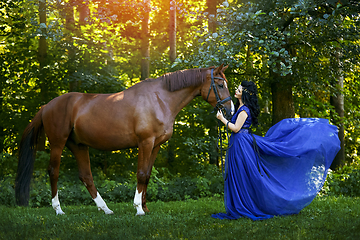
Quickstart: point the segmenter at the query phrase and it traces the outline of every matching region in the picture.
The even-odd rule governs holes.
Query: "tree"
[[[42,35],[43,33],[38,27],[39,15],[34,13],[39,11],[38,5],[39,1],[7,1],[0,3],[1,15],[0,19],[1,23],[0,32],[0,72],[1,90],[2,92],[0,118],[3,138],[1,139],[4,150],[10,153],[15,152],[17,145],[17,138],[20,132],[28,121],[23,120],[29,118],[35,109],[34,100],[41,92],[41,84],[35,84],[39,82],[39,64],[38,59],[39,41],[33,41],[34,35]],[[34,91],[28,91],[34,85],[36,86]],[[36,25],[32,25],[35,21]]]
[[[141,57],[142,55],[141,64],[141,79],[143,80],[149,77],[150,72],[150,49],[149,34],[150,36],[149,29],[149,16],[151,4],[150,0],[144,0],[143,11],[143,16],[141,26],[142,31],[141,32],[142,36],[141,37]]]
[[[207,20],[209,32],[213,34],[217,32],[216,12],[217,8],[218,0],[207,0],[207,10],[208,22]],[[217,147],[217,140],[216,141],[212,141],[210,142],[211,146],[209,153],[209,163],[211,164],[215,164],[219,167],[219,155]],[[208,126],[209,128],[209,134],[212,139],[217,139],[218,136],[218,127],[217,120],[218,119],[214,118],[209,121],[207,128]]]
[[[0,105],[1,103],[0,110],[0,114],[1,118],[0,123],[0,149],[2,152],[4,148],[4,144],[6,133],[5,135],[4,128],[4,119],[2,116],[4,115],[3,110],[3,100],[4,96],[3,94],[3,90],[0,93]],[[3,89],[4,89],[4,84],[6,80],[4,72],[4,68],[5,69],[3,56],[1,56],[0,63],[0,88]]]
[[[47,35],[46,31],[47,27],[46,4],[46,0],[39,0],[39,21],[40,25],[41,35],[39,38],[38,56],[37,56],[39,63],[39,82],[41,90],[41,100],[43,104],[45,104],[47,100],[48,92],[48,81],[46,78],[47,75],[45,66],[47,65],[47,46],[46,35]],[[45,150],[45,143],[46,139],[44,135],[42,135],[38,145],[38,150],[43,151]]]
[[[90,12],[88,4],[90,4],[86,1],[83,2],[79,3],[78,3],[79,21],[79,28],[78,26],[79,31],[79,35],[83,36],[82,32],[82,28],[88,23],[88,19],[90,15]],[[86,50],[85,48],[83,57],[80,61],[81,68],[88,68],[89,66],[89,53],[87,49]],[[82,83],[80,79],[71,87],[76,86],[75,88],[78,89],[81,85]]]
[[[336,73],[334,80],[338,80],[332,84],[336,90],[334,94],[330,98],[330,102],[336,112],[337,116],[333,117],[334,123],[338,126],[339,130],[339,138],[341,142],[341,148],[334,160],[332,164],[332,169],[335,169],[341,166],[345,163],[345,142],[344,136],[345,138],[344,123],[344,97],[343,93],[344,85],[344,80],[343,73],[341,67],[341,53],[339,48],[334,48],[337,50],[332,58],[334,66]]]
[[[39,19],[40,25],[41,35],[39,38],[38,56],[39,66],[39,82],[41,86],[41,94],[43,103],[45,103],[47,94],[47,84],[46,73],[43,71],[46,71],[45,67],[47,63],[47,45],[46,36],[47,22],[46,17],[47,19],[46,12],[46,0],[39,0]]]
[[[170,0],[170,7],[169,11],[170,15],[169,24],[169,34],[170,52],[169,54],[170,62],[174,62],[176,58],[176,6],[176,0]]]
[[[216,32],[217,23],[216,18],[216,14],[217,6],[219,1],[217,0],[207,0],[207,8],[208,24],[209,32],[214,33]]]
[[[169,59],[171,63],[175,62],[176,56],[176,15],[177,5],[176,0],[170,0],[169,15],[169,42],[170,48],[169,55]],[[167,165],[169,166],[173,166],[175,160],[174,147],[175,149],[174,141],[173,139],[169,139],[167,143]]]
[[[69,91],[71,92],[78,91],[78,83],[73,77],[77,67],[76,64],[76,50],[74,46],[73,36],[75,35],[75,29],[74,8],[74,2],[75,1],[71,0],[69,2],[65,3],[65,9],[64,7],[66,22],[66,26],[67,38],[68,50],[67,48],[68,56],[68,75],[70,80],[69,81]]]
[[[341,87],[332,88],[329,79],[335,78],[338,84],[338,68],[329,63],[333,52],[341,37],[340,46],[343,55],[342,62],[347,65],[355,64],[359,51],[356,38],[359,15],[359,4],[352,1],[345,1],[341,2],[321,0],[317,1],[265,1],[259,0],[250,2],[234,1],[230,4],[225,1],[222,8],[218,10],[219,27],[216,35],[209,33],[202,36],[199,40],[202,44],[199,50],[201,56],[207,56],[200,60],[205,62],[220,61],[227,61],[235,72],[234,76],[240,81],[250,74],[260,87],[260,102],[264,101],[263,97],[270,89],[272,96],[271,102],[273,115],[272,120],[273,124],[287,117],[293,117],[295,113],[313,116],[330,118],[328,109],[332,108],[329,102],[329,96],[337,92]],[[243,67],[247,54],[246,46],[250,46],[254,67],[251,72]],[[321,90],[310,91],[317,86]],[[307,105],[309,101],[313,102]]]
[[[176,57],[174,62],[170,61],[169,15],[170,1],[154,0],[148,6],[148,26],[143,28],[144,0],[84,0],[47,1],[46,25],[40,23],[39,0],[4,1],[0,3],[0,76],[1,96],[0,127],[3,131],[0,139],[6,151],[15,153],[23,129],[42,103],[71,90],[83,92],[117,92],[141,80],[142,60],[148,60],[149,76],[156,77],[168,72],[186,68],[207,67],[223,63],[231,65],[226,74],[231,92],[243,80],[251,80],[258,83],[260,106],[265,106],[260,116],[261,125],[254,130],[260,136],[274,123],[285,117],[293,116],[329,118],[335,124],[344,125],[345,141],[345,157],[350,161],[357,158],[360,118],[358,93],[360,89],[359,72],[359,3],[352,1],[334,1],[318,0],[314,1],[282,0],[271,1],[257,0],[252,1],[176,0],[176,38]],[[172,151],[174,158],[172,171],[186,174],[190,169],[194,174],[202,163],[216,163],[216,126],[213,109],[200,99],[194,101],[178,115],[174,128]],[[116,157],[108,158],[108,172],[114,172],[124,166]],[[39,62],[39,43],[42,36],[46,38],[46,61]],[[344,118],[333,102],[342,93],[344,100]],[[162,148],[156,166],[165,167],[168,151]],[[130,150],[121,153],[123,159],[129,163],[137,152]],[[102,155],[92,162],[95,167],[105,168]],[[64,160],[63,166],[72,166],[74,160]],[[143,36],[147,37],[149,45],[142,48]],[[144,58],[142,49],[148,49],[149,56]],[[147,36],[141,32],[148,28]],[[66,16],[65,6],[70,8]],[[285,101],[289,105],[282,110]],[[343,90],[340,84],[343,80]]]

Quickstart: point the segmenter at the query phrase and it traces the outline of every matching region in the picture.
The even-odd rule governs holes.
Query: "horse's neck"
[[[172,92],[168,92],[170,101],[171,101],[170,107],[172,108],[172,112],[175,113],[175,116],[187,105],[196,97],[199,96],[200,92],[200,88],[198,87],[189,87],[176,91]]]

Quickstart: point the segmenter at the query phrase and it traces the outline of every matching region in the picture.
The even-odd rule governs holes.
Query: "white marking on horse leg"
[[[52,199],[52,206],[56,212],[57,215],[61,215],[65,214],[62,210],[60,206],[60,203],[58,197],[58,192],[57,192],[55,197],[53,198]]]
[[[231,113],[233,116],[235,112],[235,108],[233,102],[233,101],[231,101]]]
[[[102,198],[98,192],[97,193],[97,197],[94,199],[93,199],[97,206],[99,211],[102,210],[106,213],[104,214],[114,214],[114,212],[108,208],[105,202]]]
[[[135,207],[137,211],[136,215],[138,216],[145,215],[145,212],[143,211],[142,204],[142,192],[140,193],[137,188],[136,190],[134,199],[134,203],[133,206]]]

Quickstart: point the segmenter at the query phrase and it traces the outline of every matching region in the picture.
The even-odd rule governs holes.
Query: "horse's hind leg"
[[[50,179],[52,195],[52,205],[57,215],[60,215],[65,214],[62,210],[60,206],[60,202],[59,202],[57,185],[59,174],[59,170],[61,158],[61,156],[63,148],[61,147],[56,147],[52,146],[51,149],[50,158],[50,162],[48,167],[48,171]]]
[[[77,161],[79,172],[79,178],[83,183],[89,192],[91,196],[96,204],[99,210],[103,210],[106,214],[113,214],[113,210],[112,212],[107,206],[105,202],[100,195],[95,187],[93,180],[93,176],[92,176],[90,163],[89,152],[88,146],[80,144],[76,144],[70,140],[69,139],[66,145],[70,150],[71,150],[75,157]]]

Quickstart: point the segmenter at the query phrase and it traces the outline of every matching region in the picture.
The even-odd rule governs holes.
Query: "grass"
[[[108,204],[109,208],[113,210],[116,214],[108,216],[97,210],[94,204],[90,206],[63,206],[66,215],[57,216],[51,207],[33,208],[0,206],[0,239],[74,239],[79,240],[84,239],[88,240],[93,239],[360,239],[360,198],[340,197],[318,197],[297,215],[278,217],[262,221],[253,221],[245,218],[236,220],[220,220],[211,218],[210,214],[224,211],[222,199],[213,197],[196,200],[191,200],[175,202],[149,202],[148,207],[152,212],[145,216],[135,216],[135,210],[130,203]]]

